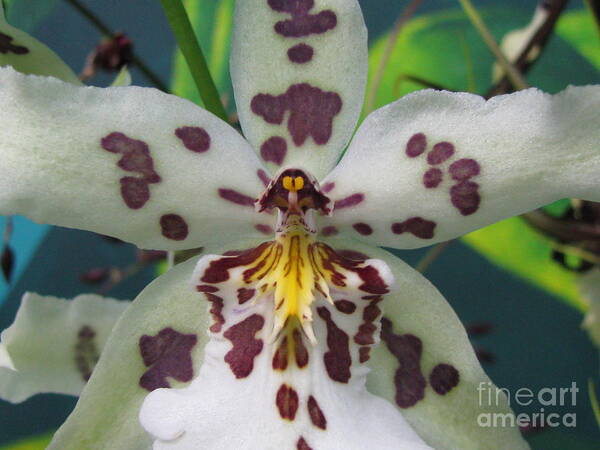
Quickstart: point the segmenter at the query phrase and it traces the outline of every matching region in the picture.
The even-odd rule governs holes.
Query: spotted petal
[[[154,449],[180,449],[207,448],[218,450],[235,448],[258,449],[279,449],[342,448],[352,450],[371,448],[384,450],[429,448],[406,423],[400,413],[390,403],[367,392],[365,386],[367,371],[363,357],[377,341],[379,305],[392,280],[386,266],[377,260],[358,261],[346,259],[324,244],[317,244],[304,250],[292,251],[299,259],[294,262],[278,239],[233,256],[208,255],[199,261],[194,277],[198,289],[212,304],[213,323],[202,366],[197,377],[188,387],[181,389],[160,389],[152,392],[144,402],[140,415],[141,424],[154,436]],[[290,315],[278,334],[277,313],[290,307],[292,289],[281,305],[277,303],[277,289],[288,282],[284,273],[290,271],[302,286],[310,279],[310,266],[330,281],[325,285],[315,284],[319,292],[310,312],[301,312],[302,320]],[[310,343],[313,335],[304,331],[300,323],[313,313],[314,345]],[[269,273],[280,273],[276,287],[271,285]],[[330,295],[331,303],[326,302],[324,294]]]
[[[116,321],[130,303],[92,295],[81,295],[71,301],[50,297],[45,297],[32,293],[27,293],[23,298],[14,323],[2,332],[0,346],[0,398],[16,403],[25,400],[35,394],[46,392],[78,395],[91,375],[97,361],[107,339]]]
[[[85,229],[117,237],[145,248],[164,249],[181,249],[197,247],[212,240],[239,235],[259,235],[258,228],[267,226],[254,212],[253,200],[264,188],[265,174],[256,156],[238,133],[217,118],[187,101],[149,88],[129,87],[104,88],[76,87],[55,79],[22,75],[9,68],[0,69],[0,155],[0,214],[22,214],[40,222]]]
[[[451,239],[504,218],[516,215],[567,196],[600,201],[597,175],[600,171],[600,86],[570,87],[560,94],[552,96],[533,89],[485,100],[472,94],[428,91],[414,93],[371,114],[362,125],[342,161],[324,181],[323,187],[336,202],[333,217],[327,224],[332,229],[374,244],[400,248],[413,248]]]
[[[371,393],[382,397],[394,404],[417,433],[432,447],[439,450],[504,448],[513,450],[529,448],[516,426],[488,426],[495,414],[505,418],[513,414],[503,393],[496,394],[496,387],[483,371],[470,343],[464,328],[450,306],[436,288],[420,274],[398,258],[382,250],[348,241],[333,241],[338,249],[352,249],[382,260],[389,266],[396,281],[396,289],[384,298],[381,338],[383,342],[371,352],[368,364],[372,371],[368,375],[367,387]]]
[[[362,105],[367,69],[367,33],[358,2],[353,0],[241,0],[236,2],[234,34],[232,43],[231,72],[239,117],[245,135],[260,155],[272,167],[298,165],[308,169],[319,178],[325,175],[333,166],[352,134]]]
[[[65,64],[63,60],[50,49],[39,41],[28,34],[10,25],[6,20],[1,2],[0,3],[0,66],[10,65],[20,72],[41,75],[52,76],[74,84],[82,84],[76,74]]]

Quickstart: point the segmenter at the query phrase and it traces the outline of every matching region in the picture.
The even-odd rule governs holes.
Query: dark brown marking
[[[195,289],[199,292],[214,293],[219,291],[219,288],[209,285],[198,285]]]
[[[374,336],[377,329],[375,322],[381,313],[381,309],[377,305],[382,299],[380,296],[370,301],[372,302],[363,310],[363,321],[354,337],[354,342],[362,346],[375,344],[375,338]]]
[[[427,146],[427,141],[426,136],[422,133],[417,133],[412,136],[408,141],[406,145],[406,149],[405,151],[407,156],[412,158],[420,156],[425,150]]]
[[[478,191],[479,185],[474,182],[465,180],[451,187],[450,191],[451,201],[452,203],[460,212],[464,216],[470,215],[476,212],[479,208],[481,198]]]
[[[268,94],[258,94],[252,99],[251,106],[252,111],[263,118],[268,124],[282,124],[285,111],[290,111],[287,126],[295,146],[302,146],[308,137],[312,137],[315,143],[319,145],[325,144],[331,139],[333,119],[342,109],[342,98],[335,92],[327,92],[306,83],[291,85],[285,93],[278,96]]]
[[[254,198],[250,197],[235,190],[226,188],[219,188],[218,191],[220,197],[226,200],[239,205],[244,206],[254,207]]]
[[[241,251],[235,251],[218,259],[211,261],[201,277],[201,281],[204,283],[215,284],[229,280],[229,270],[236,267],[242,266],[246,266],[261,256],[264,251],[274,243],[270,242],[266,242],[261,244],[257,247],[252,249]]]
[[[334,302],[334,304],[337,310],[345,314],[350,314],[354,313],[356,309],[356,305],[352,302],[348,300],[342,299]]]
[[[427,160],[430,165],[438,165],[446,161],[454,155],[455,150],[454,145],[448,142],[441,142],[434,145],[432,150],[427,156]]]
[[[101,139],[101,145],[103,149],[112,153],[120,154],[121,156],[117,164],[122,170],[139,174],[141,177],[124,177],[120,179],[121,187],[121,195],[126,205],[132,209],[138,209],[144,206],[150,198],[149,184],[157,183],[161,181],[161,177],[156,173],[148,145],[143,141],[132,139],[120,132],[113,132]]]
[[[258,177],[264,185],[266,187],[268,186],[271,180],[271,177],[262,169],[258,169],[257,171],[257,175]]]
[[[327,340],[328,350],[323,357],[327,372],[330,378],[335,381],[347,384],[351,377],[351,373],[350,369],[352,361],[349,349],[349,336],[335,324],[331,317],[330,311],[325,307],[318,307],[317,311],[320,317],[325,321],[327,328]]]
[[[433,369],[429,376],[429,382],[435,392],[440,395],[445,395],[458,385],[460,380],[460,376],[458,370],[450,364],[438,364]]]
[[[425,187],[429,189],[438,187],[443,180],[443,173],[440,169],[436,168],[432,168],[425,172],[423,179],[423,183]]]
[[[369,224],[360,222],[362,223],[356,223],[352,225],[352,226],[356,232],[357,231],[359,234],[367,236],[372,234],[373,233],[373,229],[372,228]]]
[[[177,241],[181,241],[186,239],[189,233],[189,229],[187,224],[185,220],[179,215],[175,214],[166,214],[161,217],[160,220],[161,231],[163,236],[169,239]]]
[[[297,450],[313,450],[313,448],[309,446],[305,439],[302,437],[301,436],[297,442],[296,447]]]
[[[369,259],[369,256],[361,252],[355,251],[356,250],[344,249],[340,249],[342,250],[337,250],[337,253],[342,257],[346,259],[354,260],[359,261],[363,261]]]
[[[255,289],[241,288],[240,287],[237,291],[237,295],[238,301],[239,304],[243,304],[245,303],[254,297],[255,293]]]
[[[368,346],[363,346],[365,347],[360,347],[359,352],[359,363],[363,363],[367,362],[370,358],[370,352],[371,348]]]
[[[339,230],[334,226],[326,226],[321,229],[321,235],[325,236],[326,237],[335,235],[339,233]]]
[[[208,151],[211,143],[211,138],[204,128],[191,126],[185,126],[175,130],[175,134],[182,142],[185,147],[192,152],[201,153]]]
[[[272,235],[274,232],[273,228],[271,226],[264,224],[257,224],[256,226],[255,224],[255,229],[261,233],[267,235]]]
[[[314,53],[313,47],[304,43],[300,43],[290,48],[287,53],[290,60],[291,61],[298,64],[304,64],[312,60]]]
[[[399,366],[395,373],[394,380],[396,391],[395,400],[399,407],[406,408],[413,406],[425,397],[426,380],[421,371],[420,364],[422,353],[422,343],[419,338],[411,334],[397,335],[393,333],[393,326],[390,320],[384,317],[382,320],[381,339],[385,342],[388,349],[394,357],[398,360]]]
[[[18,55],[22,55],[30,53],[27,47],[16,45],[12,42],[14,38],[6,34],[0,32],[0,53],[4,54],[11,53]]]
[[[259,355],[263,348],[263,341],[255,338],[255,334],[263,328],[264,324],[264,318],[257,314],[253,314],[241,322],[233,325],[222,335],[233,343],[233,348],[226,354],[224,359],[229,365],[231,370],[237,379],[244,378],[250,375],[254,366],[254,358]]]
[[[309,354],[307,348],[304,343],[302,335],[298,329],[294,329],[294,331],[292,335],[293,339],[295,360],[298,368],[303,368],[307,366],[309,361]]]
[[[139,385],[150,392],[159,388],[167,388],[171,387],[166,377],[171,377],[182,382],[189,382],[193,377],[193,368],[191,352],[197,341],[197,336],[193,334],[182,334],[170,327],[162,329],[156,336],[142,335],[139,340],[139,348],[144,364],[148,369],[140,378]]]
[[[429,239],[433,238],[436,225],[436,223],[419,217],[412,217],[403,222],[392,224],[391,230],[395,234],[400,234],[408,232],[422,239]]]
[[[451,164],[449,168],[449,172],[454,180],[461,181],[467,180],[471,178],[480,174],[480,166],[478,162],[473,159],[461,159]]]
[[[365,195],[361,193],[356,193],[349,196],[339,200],[336,200],[334,204],[334,210],[338,210],[341,209],[355,206],[359,204],[364,201]]]
[[[96,335],[95,331],[88,325],[83,325],[79,330],[77,336],[77,341],[75,347],[75,361],[78,371],[85,382],[87,382],[91,376],[94,368],[99,358],[99,352],[94,339]]]
[[[284,138],[280,136],[273,136],[266,140],[261,146],[260,152],[262,157],[264,161],[272,162],[277,165],[281,165],[285,158],[287,151],[287,144]]]
[[[309,415],[314,426],[323,430],[326,430],[327,426],[327,422],[326,418],[321,409],[316,399],[311,395],[308,400],[307,405]]]
[[[278,370],[283,371],[287,368],[288,364],[288,340],[286,335],[281,340],[273,356],[272,362],[272,366],[274,370]]]
[[[274,28],[277,33],[288,38],[293,38],[304,37],[313,34],[322,34],[336,27],[337,23],[337,16],[332,10],[325,10],[315,14],[310,14],[310,10],[314,7],[314,0],[268,0],[269,6],[275,11],[283,13],[287,13],[291,15],[291,19],[277,22]]]
[[[222,329],[222,327],[225,323],[225,319],[222,313],[224,306],[224,302],[223,298],[208,292],[205,292],[205,296],[207,300],[211,303],[211,308],[208,312],[212,315],[213,323],[209,328],[211,332],[216,333],[220,332]]]
[[[287,420],[292,421],[295,419],[296,413],[298,409],[299,404],[299,400],[297,392],[291,387],[285,384],[282,384],[279,389],[276,395],[276,404],[280,414],[281,418]]]

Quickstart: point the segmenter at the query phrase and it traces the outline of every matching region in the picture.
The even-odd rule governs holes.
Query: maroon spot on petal
[[[341,209],[355,206],[359,204],[364,201],[365,195],[361,193],[356,193],[349,196],[339,200],[336,200],[334,204],[334,209]]]
[[[427,146],[427,141],[426,136],[422,133],[417,133],[412,136],[408,141],[406,145],[406,149],[405,151],[407,156],[412,158],[420,156],[425,150]]]
[[[186,222],[180,215],[174,214],[163,215],[160,219],[160,223],[162,235],[167,238],[172,240],[179,241],[185,240],[187,238],[189,231],[188,226]]]
[[[352,226],[359,234],[367,236],[367,235],[371,235],[373,232],[373,230],[371,226],[365,223],[356,223],[352,225]]]
[[[290,48],[287,53],[290,60],[291,61],[298,64],[303,64],[308,62],[312,60],[314,52],[313,47],[304,43],[300,43]]]
[[[78,371],[85,382],[88,381],[97,362],[100,356],[95,341],[96,332],[89,325],[83,325],[79,330],[77,336],[77,341],[75,347],[75,363]]]
[[[233,189],[219,188],[218,191],[220,197],[226,200],[239,205],[243,206],[247,206],[254,207],[254,199]]]
[[[122,170],[137,173],[141,177],[124,177],[120,179],[121,187],[121,195],[126,205],[132,209],[138,209],[144,206],[150,198],[149,184],[157,183],[161,181],[161,177],[155,172],[153,161],[148,146],[145,142],[129,138],[125,134],[118,132],[113,132],[101,139],[101,145],[103,149],[112,153],[122,154],[117,164]]]
[[[354,313],[356,309],[356,305],[352,302],[348,300],[342,299],[334,302],[334,304],[337,310],[345,314],[350,314]]]
[[[237,291],[237,295],[238,301],[239,304],[243,304],[253,298],[255,293],[255,289],[241,288],[240,287]]]
[[[363,346],[375,344],[375,338],[374,336],[377,329],[375,322],[381,313],[381,309],[376,305],[383,299],[379,296],[374,298],[371,302],[363,311],[363,321],[354,337],[354,342]]]
[[[241,251],[235,250],[227,252],[220,258],[211,261],[201,277],[202,283],[217,284],[223,282],[229,279],[229,270],[236,267],[242,266],[246,266],[261,256],[263,252],[273,245],[271,242],[265,242],[255,248]]]
[[[370,352],[371,348],[367,346],[363,346],[365,347],[360,347],[359,352],[359,363],[363,363],[367,362],[370,358]]]
[[[263,234],[268,235],[272,235],[274,232],[273,228],[271,226],[264,224],[257,224],[256,226],[255,224],[255,229]]]
[[[225,323],[225,319],[222,313],[224,306],[224,302],[223,298],[208,292],[205,292],[206,299],[211,303],[211,307],[210,312],[213,320],[213,324],[209,328],[211,332],[216,333],[221,331],[222,327]]]
[[[408,232],[422,239],[429,239],[433,238],[436,225],[436,223],[419,217],[412,217],[403,222],[393,224],[391,228],[394,234],[400,234]]]
[[[439,186],[443,179],[443,173],[440,169],[436,168],[432,168],[425,172],[423,178],[423,182],[426,188],[435,188]]]
[[[307,349],[304,343],[302,335],[298,329],[295,329],[292,335],[293,338],[294,350],[296,364],[299,368],[303,368],[307,366],[309,361],[309,354]]]
[[[344,258],[347,259],[359,261],[363,261],[369,259],[369,256],[361,252],[355,251],[356,250],[344,249],[340,249],[342,250],[337,250],[337,253]]]
[[[442,163],[452,157],[455,151],[454,149],[454,145],[448,142],[441,142],[434,145],[432,151],[427,154],[427,160],[430,165],[437,165]]]
[[[214,293],[219,291],[219,288],[209,285],[198,285],[195,289],[199,292]]]
[[[294,389],[286,384],[282,384],[279,389],[276,395],[276,404],[279,411],[281,418],[286,420],[293,421],[295,417],[299,404],[299,400],[298,395]]]
[[[285,37],[292,38],[304,37],[313,34],[322,34],[334,28],[337,24],[337,16],[332,10],[325,10],[315,14],[309,14],[310,10],[314,7],[314,0],[268,0],[269,5],[273,10],[283,13],[287,13],[291,15],[291,19],[277,22],[274,28],[277,33]]]
[[[300,437],[298,441],[297,440],[296,449],[299,450],[313,450],[312,447],[311,448],[303,437]]]
[[[324,193],[328,193],[332,191],[335,187],[335,183],[333,182],[326,182],[321,188],[322,192]]]
[[[429,380],[432,387],[435,392],[440,395],[445,395],[459,384],[460,376],[458,370],[450,364],[438,364],[433,369],[429,376]]]
[[[267,173],[262,169],[258,169],[257,171],[257,175],[258,177],[264,185],[266,187],[268,186],[271,180],[271,179]]]
[[[231,370],[237,379],[244,378],[250,375],[254,366],[254,358],[259,355],[263,348],[263,341],[255,338],[255,334],[263,328],[265,322],[263,317],[257,314],[253,314],[241,322],[233,325],[222,335],[233,343],[233,348],[226,354],[224,359],[229,365]]]
[[[284,118],[284,114],[288,109],[290,113],[287,126],[295,146],[302,146],[308,137],[312,137],[315,143],[319,145],[325,144],[331,139],[333,119],[342,109],[342,98],[335,92],[327,92],[306,83],[291,85],[285,93],[278,96],[268,94],[258,94],[251,100],[251,110],[256,114],[262,117],[267,123],[276,124],[281,124]]]
[[[471,178],[480,174],[480,166],[478,162],[473,159],[461,159],[451,164],[449,168],[449,172],[454,180],[461,181],[467,180]]]
[[[29,49],[23,46],[12,44],[13,37],[3,33],[0,33],[0,53],[3,54],[11,53],[19,55],[23,55],[29,53]]]
[[[350,366],[351,368],[351,357],[349,349],[349,338],[347,334],[337,326],[332,319],[330,311],[324,307],[318,307],[317,311],[320,317],[325,321],[327,328],[327,340],[328,350],[323,357],[327,372],[331,379],[343,383],[347,383],[351,377]]]
[[[326,418],[321,409],[316,399],[311,395],[308,400],[307,405],[309,415],[314,426],[323,430],[327,429],[327,422]]]
[[[260,153],[263,160],[279,165],[283,164],[287,151],[287,144],[284,138],[279,136],[273,136],[266,140],[261,146]]]
[[[465,216],[470,215],[476,212],[479,207],[481,199],[478,191],[479,187],[477,183],[469,181],[463,181],[450,188],[451,203],[460,211],[460,213]]]
[[[187,149],[193,152],[202,153],[207,151],[210,147],[211,140],[209,135],[204,128],[191,126],[186,126],[175,129],[175,134],[182,142]]]
[[[193,369],[191,352],[197,341],[197,336],[193,334],[183,334],[169,327],[163,329],[155,336],[142,335],[139,340],[139,348],[144,364],[148,369],[140,378],[139,385],[150,392],[159,388],[167,388],[171,387],[166,377],[171,377],[182,382],[190,381],[193,377]]]
[[[339,233],[339,230],[334,226],[326,226],[321,229],[321,235],[326,236],[326,237],[335,235]]]
[[[288,365],[288,340],[286,335],[281,340],[273,356],[272,362],[272,366],[274,370],[278,370],[282,371],[286,369]]]
[[[150,192],[148,182],[142,178],[130,177],[124,177],[120,179],[121,189],[121,195],[126,205],[131,209],[141,209],[150,198]]]
[[[381,339],[385,342],[388,349],[397,360],[399,364],[399,368],[395,371],[394,381],[396,389],[395,400],[399,407],[406,408],[413,406],[425,397],[426,380],[421,371],[420,364],[422,353],[422,343],[419,338],[411,334],[397,335],[393,333],[392,324],[390,320],[384,317],[381,322],[382,326],[381,333]]]

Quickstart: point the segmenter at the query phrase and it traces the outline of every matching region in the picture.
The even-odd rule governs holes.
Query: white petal
[[[383,304],[384,318],[380,345],[373,350],[368,365],[371,369],[367,384],[369,391],[388,400],[395,405],[417,433],[432,447],[439,450],[467,450],[499,448],[515,450],[528,448],[517,427],[494,427],[478,426],[479,415],[494,414],[508,415],[512,413],[505,396],[501,393],[496,404],[496,387],[485,374],[475,354],[463,326],[450,306],[437,289],[420,274],[398,258],[385,251],[372,247],[338,239],[332,241],[336,249],[362,252],[369,257],[381,259],[389,266],[396,281],[396,289],[385,297]],[[492,392],[493,398],[492,405],[487,402],[488,392]],[[478,389],[481,385],[481,399]]]
[[[263,158],[272,167],[297,165],[308,169],[319,178],[325,175],[335,164],[354,130],[362,105],[367,72],[367,34],[358,0],[312,0],[300,1],[264,0],[238,0],[236,4],[231,59],[231,71],[238,113],[244,134]]]
[[[50,49],[32,36],[14,27],[7,23],[3,11],[3,7],[0,3],[0,66],[10,65],[20,72],[39,75],[52,76],[61,79],[66,82],[78,85],[82,84],[76,74],[65,64],[63,60]]]
[[[365,387],[367,371],[361,359],[362,350],[370,348],[377,340],[380,295],[366,295],[369,289],[358,268],[369,267],[373,278],[380,277],[378,287],[387,287],[393,281],[385,263],[373,260],[362,261],[355,267],[340,271],[344,276],[344,287],[334,284],[328,285],[335,304],[329,304],[321,294],[312,306],[313,322],[316,345],[312,346],[298,324],[289,324],[275,340],[273,333],[276,306],[271,292],[261,293],[260,285],[247,280],[245,273],[260,260],[253,249],[239,256],[225,257],[210,255],[200,260],[195,275],[199,289],[212,299],[211,312],[214,318],[210,340],[205,349],[205,359],[198,376],[188,387],[181,389],[160,389],[148,394],[140,413],[141,425],[155,437],[154,449],[199,449],[223,450],[235,448],[254,450],[297,449],[337,449],[360,450],[371,448],[384,450],[429,448],[407,424],[392,404],[368,393]]]
[[[516,215],[567,196],[600,201],[600,192],[597,174],[600,170],[600,86],[570,87],[554,97],[534,89],[492,98],[486,102],[481,97],[464,93],[421,91],[408,96],[371,114],[362,125],[341,162],[321,184],[336,204],[332,219],[324,219],[325,224],[371,244],[400,248],[413,248],[451,239],[504,218]]]
[[[11,69],[0,69],[0,151],[2,158],[0,169],[0,214],[22,214],[40,222],[85,229],[117,237],[145,248],[164,249],[183,249],[201,246],[212,240],[227,239],[240,235],[261,235],[255,227],[266,222],[254,212],[253,200],[264,188],[260,162],[240,135],[225,123],[189,102],[149,88],[129,87],[104,88],[76,87],[54,79],[21,75]]]
[[[0,398],[16,403],[25,400],[33,395],[46,392],[78,395],[85,385],[91,374],[114,324],[128,306],[129,302],[105,298],[95,295],[81,295],[70,301],[53,297],[46,297],[28,292],[23,298],[14,323],[1,333],[0,354]]]

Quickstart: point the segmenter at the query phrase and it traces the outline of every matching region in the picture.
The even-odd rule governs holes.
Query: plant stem
[[[515,87],[519,90],[527,88],[528,84],[519,71],[509,62],[491,33],[480,15],[469,0],[459,0],[463,9],[469,18],[474,27],[475,27],[490,50],[494,55],[497,61],[509,78]]]
[[[455,240],[450,240],[438,244],[430,248],[423,258],[418,262],[415,268],[419,273],[425,273],[430,266]]]
[[[160,0],[164,11],[183,55],[187,63],[205,108],[225,121],[227,121],[227,116],[216,87],[209,71],[204,55],[193,30],[187,14],[181,0]]]
[[[376,71],[369,89],[365,103],[365,113],[371,112],[374,106],[375,98],[385,72],[385,69],[393,51],[395,45],[399,36],[400,32],[405,24],[414,14],[419,5],[422,3],[422,0],[412,0],[406,7],[394,25],[392,32],[388,39],[381,59]]]
[[[78,0],[67,0],[67,2],[83,16],[104,36],[108,38],[113,38],[114,34],[107,25],[102,22],[94,13]],[[147,65],[134,54],[131,62],[140,70],[155,87],[165,92],[168,92],[168,87]]]

